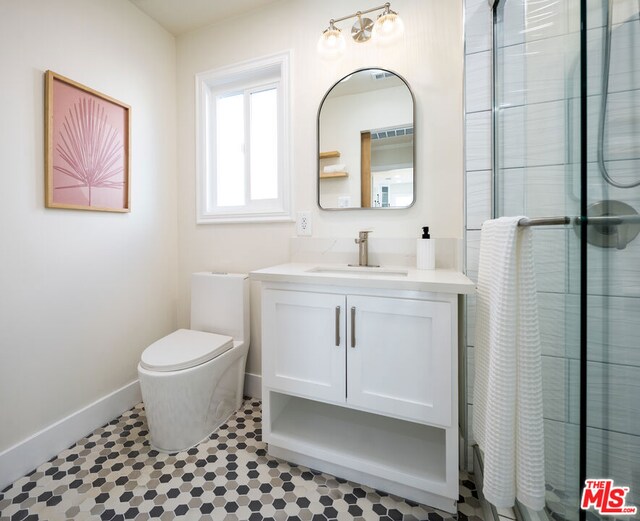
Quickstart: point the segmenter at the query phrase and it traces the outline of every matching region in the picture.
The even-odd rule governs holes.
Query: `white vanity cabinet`
[[[464,275],[450,271],[419,273],[409,270],[405,275],[385,274],[379,277],[330,273],[309,265],[289,264],[252,272],[252,278],[261,282],[263,439],[270,455],[322,471],[454,513],[458,496],[458,371],[457,318],[459,293],[471,293],[475,287]]]
[[[452,310],[457,304],[457,298],[451,298],[444,301],[434,300],[422,300],[373,296],[348,295],[346,299],[347,311],[347,340],[346,357],[347,403],[373,412],[387,414],[425,423],[447,426],[451,425],[451,380]]]
[[[424,300],[348,294],[331,294],[300,290],[265,289],[263,293],[263,382],[272,389],[416,421],[447,426],[451,424],[451,393],[442,391],[451,388],[451,344],[452,307],[456,300]]]
[[[345,366],[345,299],[343,295],[311,292],[289,291],[274,289],[263,289],[262,305],[263,385],[285,392],[289,392],[330,402],[343,403],[346,391]]]

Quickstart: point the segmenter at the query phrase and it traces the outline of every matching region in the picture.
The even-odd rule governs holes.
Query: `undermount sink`
[[[358,266],[318,266],[308,270],[309,273],[330,274],[348,274],[352,273],[360,275],[387,276],[408,276],[408,270],[393,268]]]

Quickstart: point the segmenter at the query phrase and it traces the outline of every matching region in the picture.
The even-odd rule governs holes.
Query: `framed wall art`
[[[45,176],[45,205],[49,208],[59,208],[116,212],[130,212],[130,106],[51,71],[47,71],[45,78]]]

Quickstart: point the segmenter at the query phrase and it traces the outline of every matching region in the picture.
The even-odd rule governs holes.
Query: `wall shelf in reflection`
[[[320,174],[320,179],[342,178],[348,177],[348,172],[340,171],[337,172],[332,172],[324,173],[324,172]]]
[[[320,152],[319,155],[319,159],[337,158],[341,156],[339,151],[327,151],[325,152]]]

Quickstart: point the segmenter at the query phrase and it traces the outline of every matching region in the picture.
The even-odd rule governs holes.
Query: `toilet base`
[[[169,454],[175,454],[179,452],[184,452],[199,445],[200,444],[207,441],[214,433],[232,417],[236,414],[240,407],[239,405],[238,407],[229,413],[229,415],[222,419],[214,425],[212,431],[207,434],[198,441],[189,446],[183,448],[178,450],[168,450],[157,446],[153,443],[151,435],[149,437],[149,444],[152,449],[157,451],[157,452]]]
[[[149,431],[150,444],[156,450],[163,452],[178,452],[186,450],[196,445],[208,437],[221,425],[241,406],[243,397],[244,377],[247,350],[243,342],[234,342],[234,347],[216,358],[192,368],[168,372],[151,371],[138,366],[138,371]]]

